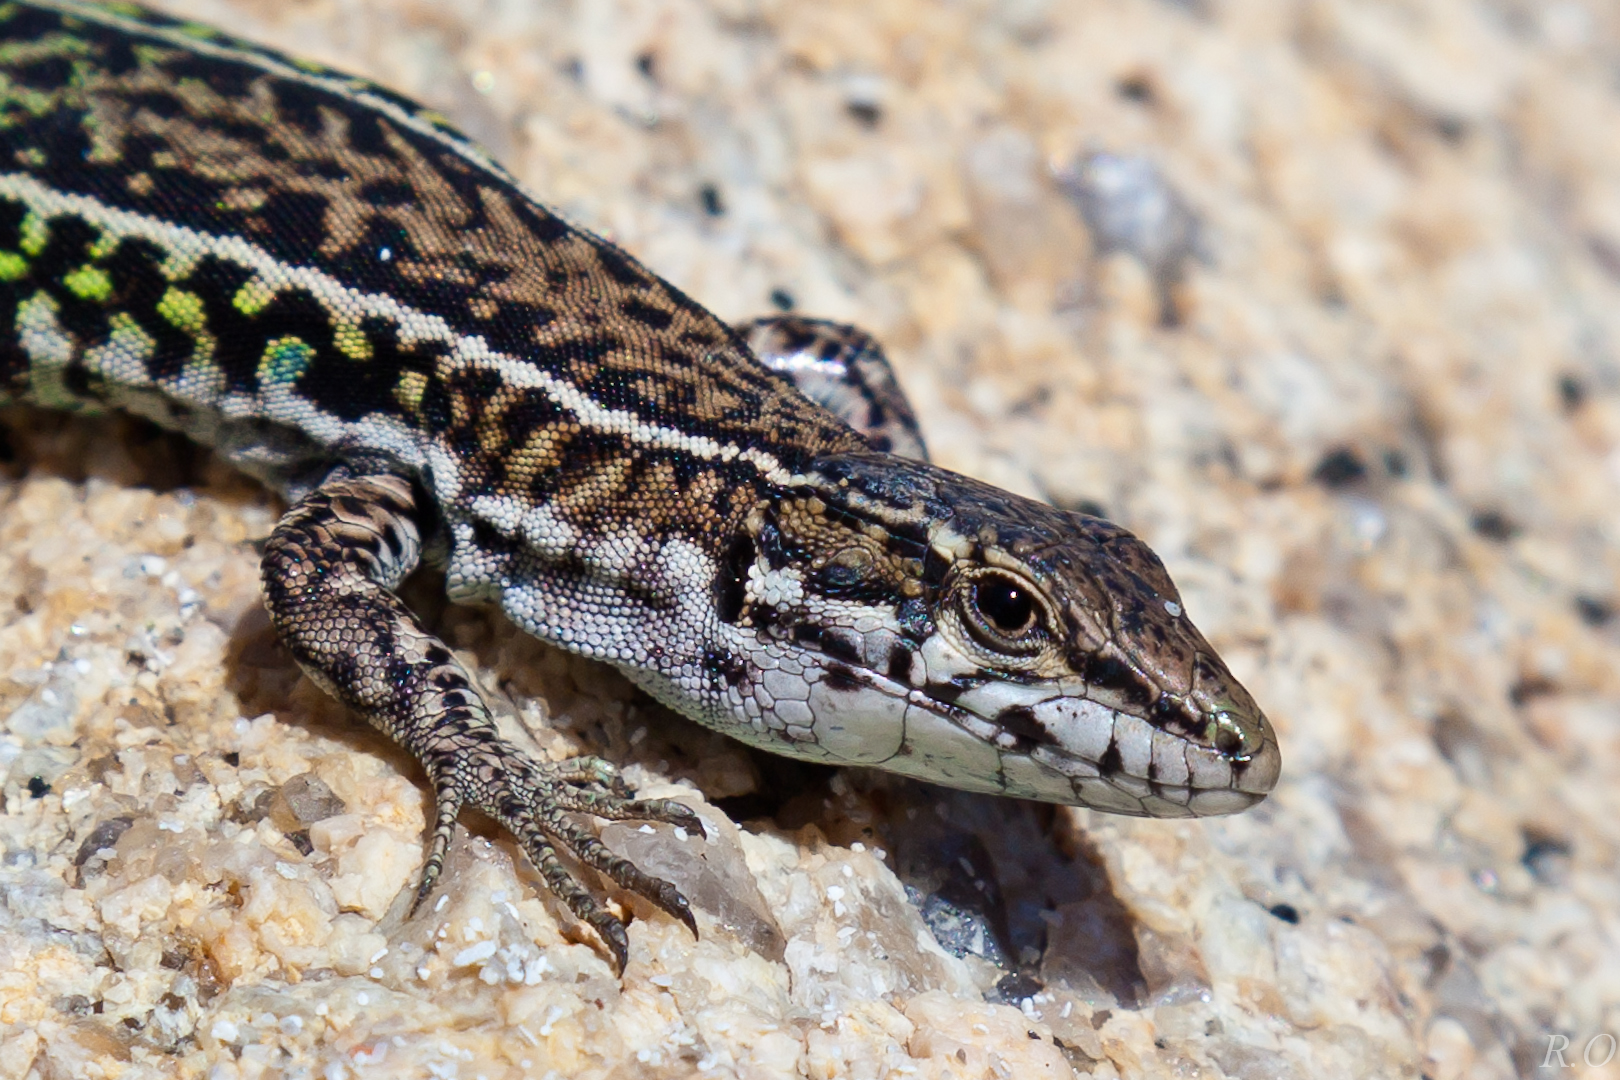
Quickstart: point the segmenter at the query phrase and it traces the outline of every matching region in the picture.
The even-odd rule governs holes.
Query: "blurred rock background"
[[[605,752],[640,784],[693,798],[714,826],[709,843],[619,829],[613,841],[697,900],[702,941],[639,905],[623,984],[490,828],[470,821],[432,915],[406,921],[425,800],[413,767],[300,679],[259,615],[254,550],[279,508],[245,480],[136,425],[5,412],[8,463],[0,483],[0,1076],[64,1076],[1411,1077],[1620,1076],[1601,1036],[1620,1034],[1620,199],[1620,8],[1600,0],[579,0],[164,0],[163,9],[374,79],[447,114],[572,220],[608,235],[727,319],[788,309],[859,322],[886,342],[939,462],[1020,492],[1113,517],[1152,543],[1182,588],[1187,608],[1278,725],[1286,770],[1277,795],[1252,814],[1215,822],[1136,822],[777,764],[671,718],[610,672],[539,647],[491,615],[443,608],[426,581],[413,597],[547,753]]]

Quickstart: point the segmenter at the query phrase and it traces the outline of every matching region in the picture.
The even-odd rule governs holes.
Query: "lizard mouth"
[[[994,710],[968,693],[951,702],[868,669],[839,665],[832,669],[843,703],[818,702],[843,721],[837,728],[881,720],[888,736],[867,741],[861,753],[845,760],[952,786],[1035,800],[1149,817],[1201,817],[1237,813],[1263,800],[1274,785],[1281,767],[1276,741],[1262,719],[1258,726],[1261,736],[1244,754],[1234,754],[1158,729],[1144,718],[1086,699],[1054,694],[1034,705],[1006,705]]]

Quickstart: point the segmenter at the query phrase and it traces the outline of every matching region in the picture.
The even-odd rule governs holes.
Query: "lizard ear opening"
[[[757,552],[752,538],[745,533],[738,533],[720,559],[714,584],[715,609],[719,618],[727,624],[735,624],[740,619],[746,600],[746,587],[749,569],[756,562]]]

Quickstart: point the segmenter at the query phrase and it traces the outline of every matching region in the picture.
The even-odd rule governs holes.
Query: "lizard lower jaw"
[[[1231,782],[1225,786],[1200,786],[1168,783],[1120,772],[1102,777],[1098,764],[1051,747],[1042,747],[1033,756],[1037,762],[1062,776],[1080,795],[1079,803],[1096,809],[1136,816],[1167,818],[1222,816],[1240,812],[1264,800],[1271,790],[1277,770],[1274,766],[1269,769],[1270,779],[1265,778],[1266,770],[1237,769],[1231,773]]]
[[[1238,758],[1156,729],[1140,717],[1085,702],[1089,731],[1070,743],[1006,744],[1012,733],[959,703],[945,703],[872,672],[863,672],[864,689],[904,702],[904,730],[899,751],[885,760],[860,762],[932,782],[946,778],[952,786],[1039,801],[1082,806],[1135,816],[1184,818],[1231,815],[1262,801],[1273,788],[1280,772],[1280,752],[1268,726],[1257,753]]]

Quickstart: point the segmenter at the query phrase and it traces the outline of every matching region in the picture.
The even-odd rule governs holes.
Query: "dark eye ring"
[[[1039,606],[1033,589],[1027,584],[1005,574],[987,574],[974,581],[970,589],[969,602],[982,627],[1000,638],[1018,640],[1037,627],[1039,620]]]

